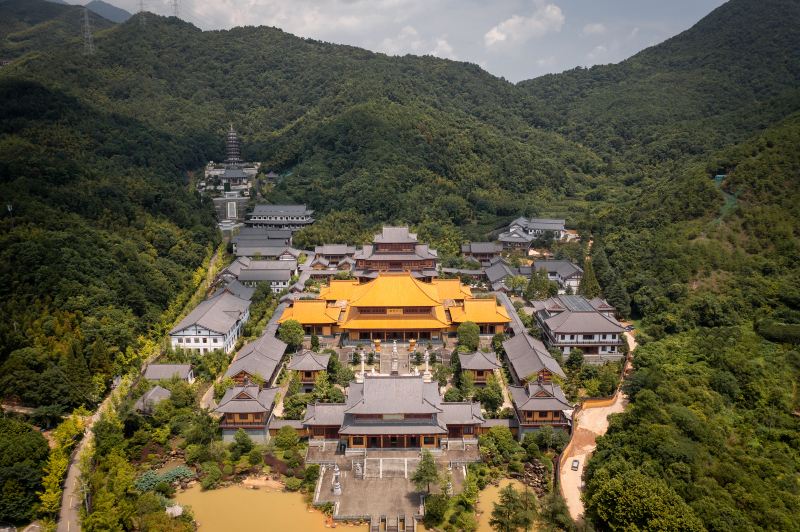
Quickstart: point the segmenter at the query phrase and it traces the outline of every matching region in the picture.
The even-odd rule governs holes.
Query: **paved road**
[[[609,424],[608,417],[612,414],[623,412],[628,402],[627,397],[620,390],[616,395],[613,403],[608,406],[582,409],[573,421],[574,425],[570,448],[563,462],[564,466],[560,470],[559,484],[573,520],[577,520],[581,518],[584,512],[584,506],[581,498],[582,478],[585,465],[596,447],[596,439],[606,433]],[[624,333],[631,352],[636,348],[636,342],[632,333]],[[571,465],[574,459],[580,460],[577,471],[571,470]],[[626,362],[626,367],[630,362]]]
[[[106,409],[110,403],[110,394],[101,404],[96,413],[87,420],[84,436],[72,454],[65,482],[57,528],[57,532],[74,532],[80,530],[80,509],[83,499],[81,490],[79,465],[80,457],[86,448],[93,440],[94,435],[91,429],[94,423],[99,419],[100,413]]]
[[[84,437],[78,445],[72,455],[66,477],[57,527],[57,532],[74,532],[80,530],[80,507],[83,501],[80,479],[80,458],[86,448],[93,440],[92,426],[99,419],[101,414],[109,407],[113,391],[103,401],[94,414],[87,422]],[[213,281],[216,271],[215,265],[219,256],[219,247],[212,256],[209,262],[209,266],[204,282],[197,290],[206,290]],[[147,359],[144,364],[151,362],[159,353],[155,353],[152,357]],[[212,387],[211,397],[213,400],[213,385]]]

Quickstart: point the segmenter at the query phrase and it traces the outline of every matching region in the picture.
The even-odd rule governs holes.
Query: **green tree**
[[[512,485],[508,485],[500,490],[499,499],[494,505],[489,522],[490,526],[495,530],[499,532],[516,532],[520,527],[521,517],[523,513],[523,509],[520,496]]]
[[[280,428],[274,438],[274,442],[277,447],[282,450],[286,450],[295,449],[299,444],[300,439],[296,430],[288,425]]]
[[[312,351],[317,352],[319,351],[320,347],[320,342],[319,338],[316,334],[312,334],[310,341],[311,349]]]
[[[439,477],[435,462],[432,454],[427,450],[423,448],[420,462],[416,470],[412,475],[411,479],[418,491],[426,489],[427,493],[430,493],[430,484],[438,481]]]
[[[473,322],[467,321],[460,324],[457,329],[458,344],[471,352],[477,350],[480,339],[480,331],[478,325]]]
[[[432,528],[438,526],[443,520],[448,508],[448,500],[443,494],[430,494],[425,499],[425,509],[424,522],[426,526]]]
[[[523,292],[528,284],[528,280],[525,276],[521,275],[514,275],[505,278],[504,283],[509,290],[515,294],[519,294]]]
[[[280,324],[278,334],[279,338],[289,346],[292,350],[296,351],[302,345],[304,338],[304,331],[302,326],[297,320],[290,319]]]
[[[587,298],[591,299],[599,296],[601,292],[600,287],[594,272],[591,261],[587,260],[584,265],[584,272],[578,287],[578,294],[582,295]]]
[[[642,474],[637,471],[630,471],[624,475],[610,478],[605,474],[599,474],[592,482],[596,485],[587,501],[587,514],[598,522],[602,522],[612,530],[674,530],[701,531],[705,528],[690,506],[685,503],[664,480],[654,478]]]
[[[581,349],[572,347],[566,361],[565,366],[572,371],[576,372],[580,370],[584,363],[584,355]]]
[[[254,446],[253,442],[246,432],[241,428],[239,428],[234,435],[234,440],[231,444],[230,449],[232,460],[237,461],[242,456],[247,454],[252,450]]]
[[[524,294],[525,298],[530,301],[543,300],[558,294],[558,284],[549,280],[546,269],[538,269],[532,273],[531,277],[527,284]]]

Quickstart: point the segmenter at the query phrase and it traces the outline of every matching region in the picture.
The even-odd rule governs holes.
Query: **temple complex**
[[[479,403],[463,402],[444,402],[440,396],[437,383],[416,375],[398,376],[372,375],[366,374],[358,381],[349,383],[346,404],[314,404],[308,406],[303,425],[313,439],[339,439],[347,442],[347,448],[439,448],[443,439],[451,438],[464,439],[476,439],[484,420]]]
[[[343,335],[345,343],[388,341],[406,342],[411,340],[438,343],[450,335],[454,336],[459,325],[467,321],[477,323],[482,334],[491,335],[504,332],[511,320],[504,306],[498,304],[494,297],[480,298],[473,296],[470,288],[461,284],[458,279],[434,279],[430,282],[422,282],[410,272],[381,272],[371,281],[360,283],[356,280],[331,280],[329,286],[322,288],[316,299],[297,299],[282,315],[280,322],[292,319],[301,323],[308,335],[315,334],[322,336]]]
[[[438,252],[429,248],[428,244],[419,244],[416,234],[410,233],[408,227],[383,227],[382,232],[375,235],[372,243],[363,245],[361,250],[356,251],[353,257],[356,264],[354,274],[357,279],[364,280],[375,279],[381,272],[408,272],[416,278],[425,280],[429,280],[437,276]]]

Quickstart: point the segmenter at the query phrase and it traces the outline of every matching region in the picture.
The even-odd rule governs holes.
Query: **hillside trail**
[[[80,530],[80,507],[84,500],[83,495],[84,488],[81,481],[80,468],[80,458],[93,441],[94,435],[92,428],[111,404],[113,395],[113,389],[100,404],[95,412],[86,422],[84,436],[71,455],[63,490],[61,504],[57,526],[57,532],[75,532]],[[216,274],[216,268],[220,250],[219,246],[211,257],[204,281],[197,290],[203,290],[209,288]],[[145,364],[152,360],[148,359]]]
[[[578,412],[573,420],[573,431],[571,439],[562,456],[559,472],[559,486],[573,520],[578,521],[584,515],[584,506],[581,496],[583,484],[582,478],[585,465],[596,447],[596,441],[598,437],[604,435],[608,429],[610,415],[623,412],[628,404],[628,397],[619,389],[610,403],[597,406],[587,404]],[[629,353],[633,353],[637,345],[633,332],[626,332],[625,336],[629,349]],[[574,460],[579,460],[578,470],[572,470],[571,465]],[[632,357],[628,357],[625,366],[626,374],[630,367]]]

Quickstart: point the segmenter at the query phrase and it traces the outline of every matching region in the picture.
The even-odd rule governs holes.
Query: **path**
[[[84,435],[74,451],[71,455],[69,467],[66,476],[57,526],[57,532],[76,532],[80,530],[80,507],[83,501],[80,477],[80,457],[93,440],[94,434],[92,430],[93,425],[108,408],[113,395],[113,389],[101,403],[93,415],[87,420]],[[219,257],[219,246],[210,259],[207,273],[204,281],[197,290],[204,290],[208,288],[216,274],[216,263]],[[159,352],[145,359],[144,366],[152,361]]]
[[[80,508],[83,501],[80,478],[80,457],[93,440],[94,435],[92,429],[93,424],[99,419],[101,413],[107,409],[113,395],[109,394],[96,411],[87,421],[84,436],[70,457],[70,463],[65,481],[57,527],[57,532],[74,532],[80,530]]]
[[[568,507],[572,519],[576,521],[580,519],[585,511],[581,496],[583,471],[587,461],[596,447],[596,441],[597,437],[604,435],[608,429],[610,415],[623,412],[628,402],[627,396],[619,389],[610,404],[593,407],[590,403],[585,405],[578,413],[573,420],[573,431],[571,440],[561,460],[562,466],[559,470],[559,485]],[[637,345],[633,334],[626,331],[625,335],[631,354]],[[576,472],[571,469],[572,462],[577,459],[580,463]],[[626,368],[631,362],[627,361]]]

